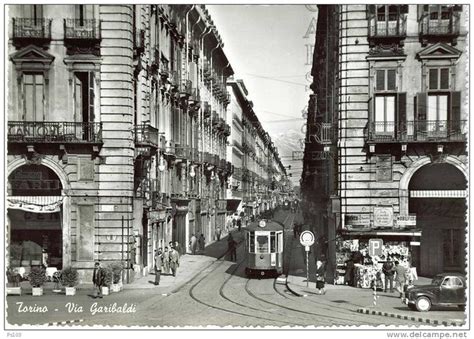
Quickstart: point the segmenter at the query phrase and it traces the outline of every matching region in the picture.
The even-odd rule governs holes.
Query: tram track
[[[193,284],[189,290],[190,297],[196,302],[213,309],[254,319],[258,319],[286,325],[297,326],[299,325],[304,326],[304,324],[299,324],[294,322],[290,322],[257,315],[253,313],[251,314],[246,313],[211,304],[197,297],[194,290],[203,282],[205,278],[222,266],[225,261],[219,259],[219,263],[214,268]],[[224,289],[230,280],[235,277],[235,273],[247,259],[244,255],[244,258],[237,263],[230,274],[221,285],[219,289],[219,295],[225,300],[231,303],[252,311],[263,312],[278,316],[288,316],[286,315],[273,312],[255,307],[247,305],[232,299],[224,293]],[[287,221],[292,214],[289,214],[284,221],[285,225]]]

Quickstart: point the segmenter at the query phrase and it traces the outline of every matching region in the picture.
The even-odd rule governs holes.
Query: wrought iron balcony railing
[[[158,129],[147,124],[141,124],[135,126],[135,144],[138,146],[145,146],[151,147],[158,148],[159,144],[159,134]]]
[[[390,19],[392,20],[385,20],[379,21],[376,16],[372,17],[369,22],[369,38],[406,38],[407,18],[405,14],[394,14]]]
[[[100,21],[93,19],[64,19],[64,25],[65,39],[70,40],[100,40]]]
[[[452,36],[458,36],[460,28],[459,21],[459,16],[454,12],[449,13],[449,18],[443,19],[431,19],[427,13],[424,17],[422,17],[419,23],[419,33],[422,38],[429,37]]]
[[[13,39],[34,39],[51,40],[51,19],[37,18],[13,18]]]
[[[102,123],[98,122],[85,123],[81,122],[48,122],[26,121],[10,121],[8,124],[8,142],[15,143],[102,143]]]
[[[385,143],[396,142],[463,142],[467,140],[466,136],[467,132],[468,124],[466,120],[457,121],[441,120],[427,121],[429,120],[416,120],[418,121],[396,122],[371,122],[369,128],[368,141]]]

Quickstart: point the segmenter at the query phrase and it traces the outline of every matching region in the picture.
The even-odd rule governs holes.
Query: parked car
[[[463,275],[456,273],[444,273],[435,276],[430,285],[411,286],[406,289],[404,297],[402,300],[404,304],[407,304],[410,309],[417,310],[421,312],[425,312],[430,310],[432,306],[456,306],[463,310],[465,309],[466,301],[466,280]]]

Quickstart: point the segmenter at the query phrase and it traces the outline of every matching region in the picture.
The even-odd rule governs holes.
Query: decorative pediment
[[[459,58],[462,52],[459,50],[447,44],[443,43],[438,43],[428,47],[421,51],[417,55],[419,59],[455,59]]]
[[[29,45],[21,49],[17,52],[11,55],[11,59],[15,65],[26,63],[41,63],[48,66],[54,61],[54,56],[45,51],[37,46],[33,45]]]

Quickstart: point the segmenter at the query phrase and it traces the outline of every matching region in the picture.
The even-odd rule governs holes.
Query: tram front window
[[[249,252],[251,253],[255,253],[255,235],[253,234],[249,234]]]
[[[268,236],[266,235],[264,236],[257,236],[257,239],[258,253],[268,253]]]

